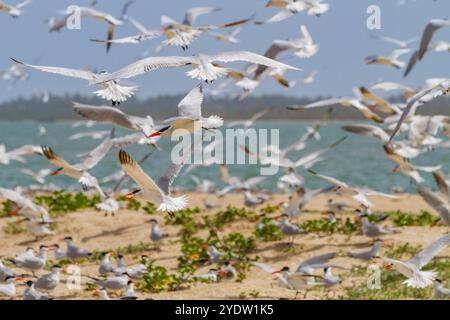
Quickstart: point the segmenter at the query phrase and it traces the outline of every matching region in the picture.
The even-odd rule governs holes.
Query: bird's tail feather
[[[165,211],[169,212],[169,213],[178,211],[183,209],[187,206],[188,202],[187,196],[183,195],[184,196],[176,197],[165,197],[162,202],[158,209],[160,211]]]

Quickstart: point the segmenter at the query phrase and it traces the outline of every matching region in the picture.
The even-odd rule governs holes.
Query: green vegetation
[[[323,232],[331,234],[334,233],[342,233],[348,235],[350,235],[360,230],[360,222],[353,220],[347,217],[344,222],[338,220],[335,222],[331,222],[326,219],[310,220],[306,221],[299,226],[307,232]]]
[[[26,229],[22,227],[20,218],[17,220],[7,222],[5,226],[3,227],[3,231],[7,234],[18,234],[22,233],[26,231]]]
[[[274,224],[273,223],[273,219],[269,217],[264,217],[259,224],[259,227],[255,229],[254,234],[256,238],[265,242],[276,241],[283,239],[283,235],[279,227]]]
[[[101,198],[97,195],[90,197],[82,193],[69,193],[61,191],[56,191],[49,195],[43,195],[35,197],[35,202],[40,205],[45,205],[48,209],[49,213],[54,214],[62,214],[71,212],[95,207],[95,205],[101,202]]]
[[[421,214],[417,215],[405,213],[398,211],[394,212],[389,212],[390,219],[392,219],[393,223],[397,226],[435,226],[439,220],[439,217],[436,216],[427,211],[422,211]]]

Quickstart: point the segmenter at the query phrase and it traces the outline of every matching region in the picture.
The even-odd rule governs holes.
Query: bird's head
[[[130,201],[134,199],[136,195],[137,194],[142,191],[140,190],[142,189],[138,189],[136,190],[135,190],[125,195],[125,198]]]
[[[394,268],[394,264],[392,263],[385,265],[384,268],[386,270],[392,270]]]

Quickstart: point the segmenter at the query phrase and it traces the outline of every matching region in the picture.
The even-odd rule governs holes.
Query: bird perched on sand
[[[74,261],[78,260],[78,259],[90,257],[92,254],[91,252],[85,249],[79,247],[73,244],[73,238],[70,236],[65,236],[64,240],[66,244],[66,251],[65,256],[70,259]]]
[[[62,268],[58,265],[55,265],[51,267],[51,272],[47,274],[45,274],[41,276],[35,281],[34,286],[37,290],[38,289],[45,291],[51,291],[55,290],[58,286],[60,282],[60,272]]]
[[[295,299],[299,292],[306,289],[305,296],[306,296],[307,289],[308,290],[313,287],[322,285],[322,282],[316,282],[315,279],[318,278],[319,279],[323,277],[314,275],[310,275],[298,272],[291,272],[289,267],[285,266],[278,270],[269,265],[259,262],[251,262],[251,264],[263,270],[264,271],[276,276],[280,287],[296,291]]]
[[[39,253],[35,256],[32,249],[31,252],[28,250],[20,255],[10,260],[15,266],[25,269],[30,270],[33,272],[40,270],[44,268],[46,264],[49,247],[45,245],[41,245],[39,249]]]
[[[47,296],[43,294],[34,287],[34,285],[33,281],[27,281],[26,284],[26,288],[23,295],[23,300],[51,300]]]
[[[129,276],[126,272],[119,275],[117,275],[111,276],[105,279],[100,279],[93,277],[89,276],[87,277],[95,281],[93,282],[98,285],[107,289],[116,291],[119,290],[126,288],[129,280]]]
[[[160,228],[156,219],[151,219],[148,221],[151,225],[150,239],[155,242],[159,241],[169,236],[168,235],[168,234],[162,231]]]
[[[18,281],[22,280],[22,278],[17,276],[7,276],[4,280],[4,284],[0,284],[0,297],[5,297],[3,296],[11,297],[15,297],[16,293],[16,286],[15,282]]]
[[[375,238],[380,236],[392,234],[396,233],[397,232],[393,229],[381,225],[375,224],[370,222],[368,218],[369,217],[367,213],[360,212],[362,211],[356,208],[355,213],[361,220],[362,222],[362,231],[364,235],[370,237]]]

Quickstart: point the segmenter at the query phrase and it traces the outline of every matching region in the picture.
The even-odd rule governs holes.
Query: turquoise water
[[[306,149],[291,153],[289,158],[295,160],[310,152],[326,146],[348,134],[348,138],[340,145],[328,153],[325,160],[316,164],[313,169],[321,173],[333,176],[352,185],[365,186],[381,191],[388,192],[392,186],[400,186],[410,191],[415,190],[409,178],[399,174],[389,173],[395,165],[384,156],[381,142],[370,138],[357,136],[344,132],[340,127],[347,122],[333,122],[322,128],[320,141],[311,140]],[[0,122],[0,144],[5,144],[8,150],[27,144],[48,145],[68,161],[74,163],[79,160],[76,155],[90,150],[103,140],[93,140],[88,138],[72,141],[68,140],[69,135],[82,131],[110,130],[111,126],[107,125],[97,125],[91,128],[80,127],[72,128],[70,123]],[[32,179],[18,171],[22,168],[28,168],[34,171],[53,167],[43,158],[37,155],[26,157],[27,163],[13,162],[8,166],[0,165],[0,186],[9,187],[16,185],[24,185],[35,184]],[[290,122],[261,122],[256,124],[256,128],[278,128],[280,132],[280,143],[282,147],[294,142],[304,133],[308,123]],[[162,138],[159,143],[163,150],[156,152],[143,164],[143,168],[156,180],[168,165],[170,148],[174,143],[168,138]],[[431,165],[442,164],[447,172],[449,168],[450,153],[445,149],[426,153],[414,159],[413,163],[419,165]],[[90,172],[100,179],[114,172],[120,168],[117,159],[117,150],[112,150],[100,164]],[[255,165],[229,165],[230,174],[248,178],[259,174],[259,167]],[[195,169],[192,173],[201,178],[219,181],[219,167],[217,166]],[[74,184],[74,180],[63,176],[47,177],[47,182],[52,182],[63,188]],[[149,151],[149,146],[132,146],[125,149],[137,160]],[[299,173],[304,174],[306,181],[306,186],[312,188],[325,185],[320,179],[312,177],[300,168]],[[279,174],[268,177],[261,187],[271,191],[276,191],[276,181]],[[175,182],[176,186],[187,187],[192,185],[190,178],[186,176],[180,176]],[[46,126],[47,134],[39,137],[39,125]],[[433,182],[431,175],[427,173],[422,173],[430,186]],[[124,135],[131,132],[116,128],[116,136]]]

